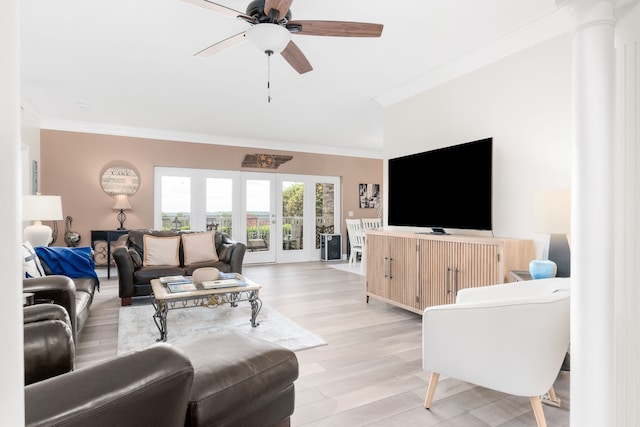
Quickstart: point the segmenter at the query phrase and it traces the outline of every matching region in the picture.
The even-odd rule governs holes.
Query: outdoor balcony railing
[[[262,250],[270,248],[270,238],[271,216],[268,214],[250,214],[247,219],[246,230],[246,242],[259,241],[263,242],[260,246]],[[285,249],[302,249],[303,223],[303,217],[295,216],[288,216],[282,218],[282,234]],[[208,215],[206,218],[207,230],[218,230],[233,235],[232,218],[228,214],[223,216],[217,215]],[[162,217],[162,229],[169,230],[187,230],[191,229],[190,215],[186,214],[181,215],[165,216]],[[323,233],[334,233],[333,218],[318,217],[316,220],[316,247],[319,247],[319,235]]]

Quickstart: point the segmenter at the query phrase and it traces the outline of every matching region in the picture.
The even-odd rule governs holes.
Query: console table
[[[98,241],[106,241],[107,247],[107,279],[110,279],[110,270],[112,258],[111,257],[111,242],[115,241],[121,236],[128,233],[128,230],[91,230],[91,246],[95,251],[95,243]]]
[[[366,240],[366,298],[372,297],[419,314],[423,312],[426,307],[454,303],[458,291],[465,288],[493,285],[516,280],[509,271],[524,271],[535,256],[534,240],[524,239],[456,235],[434,235],[395,231],[368,230]]]

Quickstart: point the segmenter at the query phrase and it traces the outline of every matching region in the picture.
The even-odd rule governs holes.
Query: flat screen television
[[[406,156],[389,159],[388,164],[388,225],[395,226],[429,227],[437,234],[445,233],[447,229],[492,230],[492,137]]]

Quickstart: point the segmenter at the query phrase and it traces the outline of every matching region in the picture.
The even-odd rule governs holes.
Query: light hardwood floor
[[[329,345],[297,352],[301,374],[296,382],[296,406],[292,421],[292,426],[369,426],[516,427],[536,425],[529,398],[511,396],[452,379],[440,379],[431,410],[424,410],[423,405],[429,375],[421,370],[421,316],[372,299],[366,304],[364,277],[357,274],[338,270],[321,261],[305,263],[245,266],[244,274],[262,285],[261,297],[264,302],[326,340]],[[102,279],[100,291],[96,296],[89,319],[79,338],[77,357],[77,370],[116,355],[119,302],[117,295],[117,278]],[[555,389],[562,402],[561,408],[544,406],[548,427],[569,426],[569,372],[561,372],[555,384]]]

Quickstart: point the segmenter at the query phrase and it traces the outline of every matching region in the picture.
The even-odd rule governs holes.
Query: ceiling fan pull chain
[[[268,99],[268,103],[272,102],[271,101],[270,88],[270,59],[274,51],[268,50],[264,52],[266,53],[268,60],[268,76],[267,81]]]

